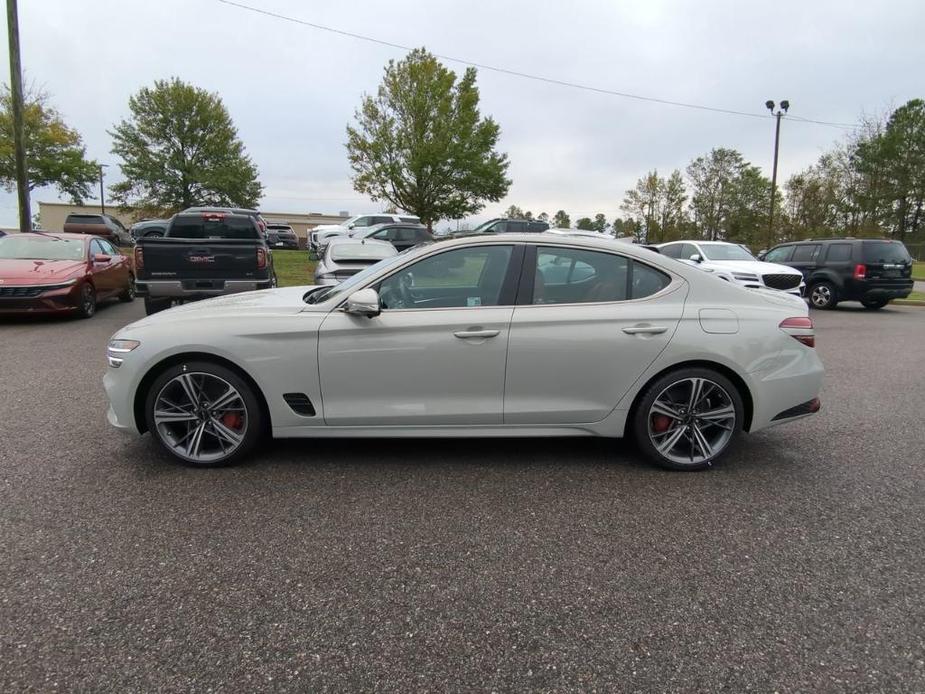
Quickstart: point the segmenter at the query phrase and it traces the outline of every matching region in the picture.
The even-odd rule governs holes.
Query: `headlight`
[[[109,342],[107,350],[107,359],[110,367],[115,368],[119,368],[124,361],[124,357],[120,356],[128,353],[137,348],[140,344],[138,340],[114,339]]]

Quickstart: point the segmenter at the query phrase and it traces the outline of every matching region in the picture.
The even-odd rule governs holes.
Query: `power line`
[[[458,63],[484,70],[544,83],[646,102],[743,117],[767,119],[767,115],[762,113],[749,112],[677,101],[625,92],[572,82],[523,72],[447,55],[433,54],[440,59]],[[412,51],[412,47],[303,20],[231,0],[216,0],[222,4],[281,20],[359,40],[405,51]],[[788,119],[801,122],[840,128],[857,128],[856,124],[841,123],[811,119],[798,116],[790,115]]]

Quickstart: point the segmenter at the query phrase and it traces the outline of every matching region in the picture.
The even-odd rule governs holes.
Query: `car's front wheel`
[[[97,303],[96,293],[94,287],[88,282],[81,287],[79,298],[79,303],[77,309],[77,315],[81,318],[90,318],[96,313]]]
[[[238,461],[249,453],[258,441],[263,430],[263,415],[259,400],[252,386],[232,370],[215,363],[197,361],[179,364],[166,370],[156,378],[147,394],[145,411],[148,430],[168,452],[186,464],[204,467],[227,465]]]
[[[822,310],[829,310],[834,309],[838,302],[837,289],[831,282],[823,281],[812,285],[809,293],[811,305],[815,308]]]
[[[708,467],[726,452],[742,429],[744,413],[742,398],[736,387],[723,375],[711,369],[701,368],[685,368],[666,374],[655,381],[647,388],[634,411],[632,424],[637,444],[646,456],[660,466],[675,470],[700,470]]]

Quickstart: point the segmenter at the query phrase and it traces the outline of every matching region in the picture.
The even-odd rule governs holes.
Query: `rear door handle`
[[[461,339],[472,338],[489,338],[494,337],[500,334],[500,330],[494,329],[487,330],[472,330],[458,331],[454,332],[454,336]]]
[[[631,335],[642,334],[660,334],[666,332],[668,328],[666,326],[648,325],[637,325],[639,326],[626,327],[622,329],[624,333]]]

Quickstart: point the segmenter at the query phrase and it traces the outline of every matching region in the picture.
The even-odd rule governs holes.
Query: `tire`
[[[811,307],[821,310],[831,310],[835,308],[838,302],[838,295],[836,287],[831,282],[825,281],[815,283],[809,288],[808,295]]]
[[[96,313],[97,303],[96,293],[94,287],[89,283],[85,283],[81,288],[77,316],[83,319],[91,318]]]
[[[861,302],[864,307],[869,310],[878,310],[882,308],[888,304],[889,300],[879,299],[881,300],[867,301],[863,301]]]
[[[169,298],[165,299],[154,299],[150,297],[145,297],[144,304],[145,302],[145,307],[146,315],[152,315],[171,307],[171,301]]]
[[[160,238],[164,236],[163,232],[157,231],[153,231],[145,234],[144,233],[144,238]]]
[[[129,274],[129,285],[126,290],[122,292],[119,296],[120,301],[125,303],[129,303],[134,301],[136,295],[135,290],[135,280],[134,275]]]
[[[145,396],[145,416],[148,430],[162,448],[182,463],[194,467],[217,467],[231,465],[245,458],[261,438],[265,421],[260,401],[252,386],[235,372],[221,365],[206,361],[192,361],[178,364],[167,369],[154,380]],[[210,408],[223,400],[227,407],[216,412]]]
[[[707,368],[693,367],[678,369],[662,376],[647,386],[632,415],[632,430],[637,444],[643,454],[655,464],[670,470],[696,471],[708,468],[731,447],[742,430],[744,419],[744,409],[742,397],[735,385],[721,373]],[[690,406],[691,391],[699,382],[700,399]],[[698,414],[708,413],[710,418],[701,418]]]

